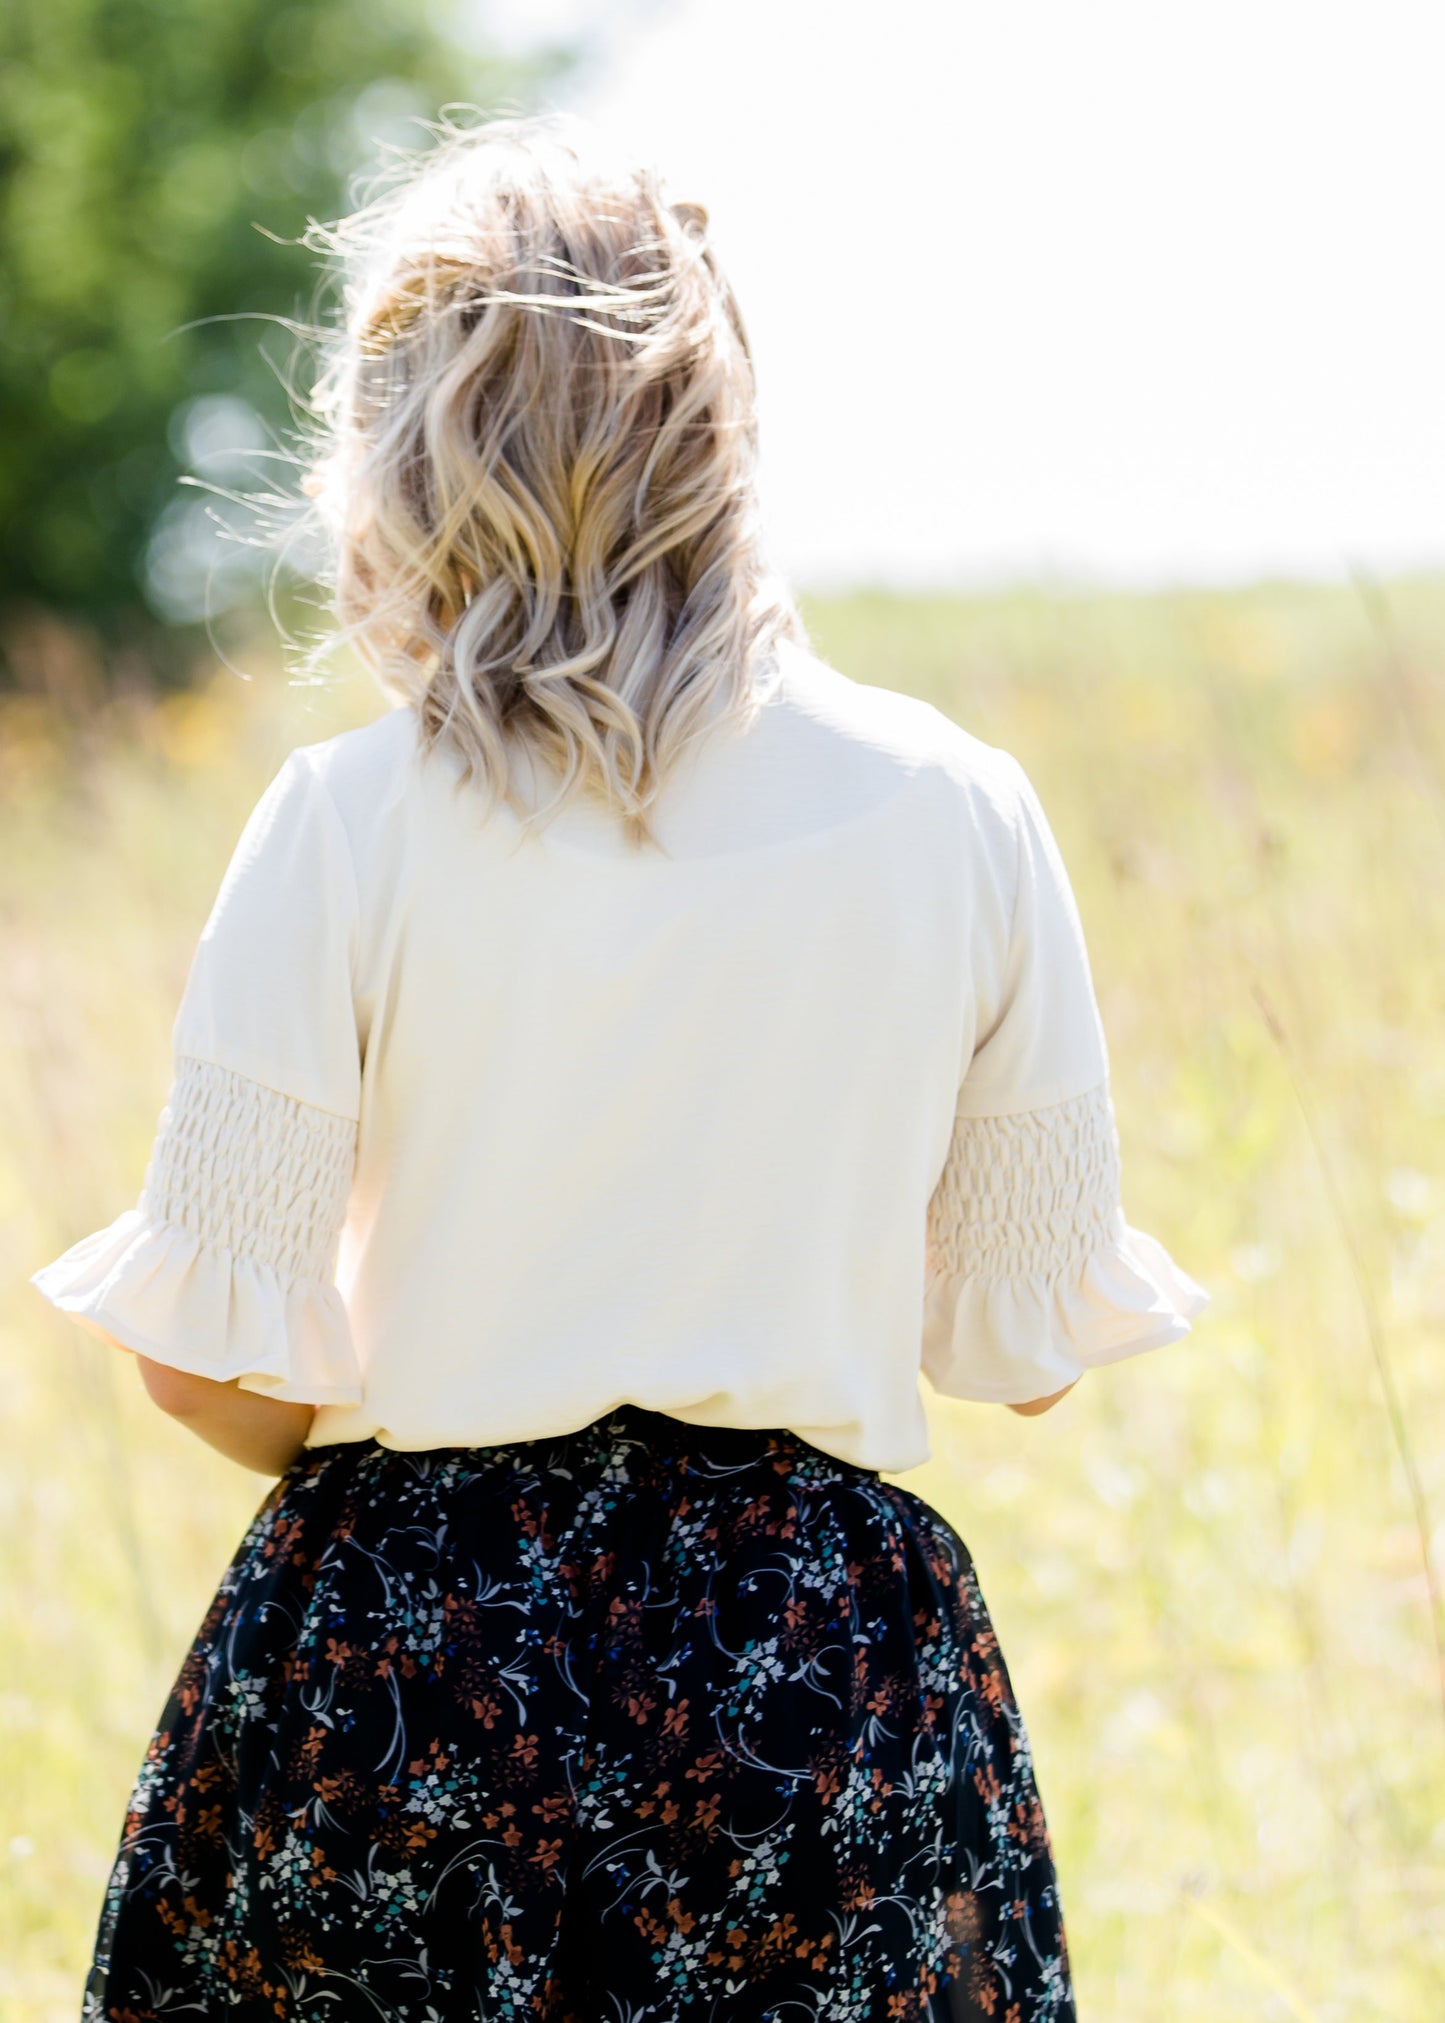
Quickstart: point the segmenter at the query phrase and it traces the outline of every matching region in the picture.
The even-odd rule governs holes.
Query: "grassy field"
[[[1076,883],[1113,1058],[1128,1213],[1215,1294],[1189,1341],[1091,1377],[1046,1419],[936,1400],[934,1460],[904,1479],[948,1513],[972,1548],[1029,1725],[1057,1850],[1084,2023],[1438,2023],[1445,1986],[1445,1621],[1445,961],[1445,580],[1140,598],[1021,594],[958,601],[860,596],[808,605],[816,646],[850,676],[917,692],[1021,759],[1037,785]],[[195,941],[245,814],[286,751],[376,714],[381,700],[359,679],[329,692],[289,690],[257,651],[192,694],[158,703],[135,689],[101,711],[78,678],[0,703],[0,1104],[0,1369],[9,1431],[0,1476],[8,1573],[0,1597],[0,2017],[7,2023],[71,2023],[129,1787],[167,1690],[222,1569],[267,1485],[200,1445],[149,1407],[133,1364],[52,1313],[27,1273],[134,1201],[168,1082],[170,1026]]]

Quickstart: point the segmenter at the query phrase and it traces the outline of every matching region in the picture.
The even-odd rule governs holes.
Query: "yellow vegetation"
[[[943,1508],[972,1548],[1028,1724],[1057,1849],[1084,2023],[1435,2023],[1445,1980],[1445,1726],[1437,1598],[1445,1566],[1445,582],[1142,597],[1001,595],[964,601],[863,595],[809,604],[816,644],[849,675],[918,692],[1023,761],[1041,792],[1075,881],[1112,1049],[1128,1212],[1215,1294],[1190,1341],[1088,1378],[1044,1419],[939,1401],[933,1461],[904,1480]],[[266,1484],[221,1460],[151,1408],[131,1364],[46,1308],[27,1272],[134,1201],[168,1078],[170,1026],[195,940],[245,813],[287,750],[377,713],[381,699],[362,681],[301,695],[268,669],[247,684],[224,672],[186,696],[77,715],[34,695],[0,702],[0,1106],[0,1224],[5,1266],[0,1349],[8,1434],[0,1478],[8,1567],[0,1598],[0,2013],[18,2023],[73,2017],[130,1784],[185,1648]]]

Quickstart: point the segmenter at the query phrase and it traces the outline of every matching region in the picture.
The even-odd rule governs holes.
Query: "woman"
[[[1041,1412],[1092,1368],[1180,1338],[1207,1295],[1122,1214],[1106,1054],[1076,906],[1042,807],[1018,763],[915,699],[846,680],[817,658],[758,541],[752,364],[705,218],[557,116],[458,129],[318,245],[339,261],[345,308],[317,386],[308,491],[332,543],[336,616],[394,706],[370,725],[291,752],[249,818],[195,954],[173,1031],[175,1074],[137,1206],[33,1275],[49,1300],[137,1358],[152,1398],[229,1456],[274,1475],[182,1668],[139,1771],[101,1916],[84,2012],[89,2022],[202,2014],[432,2023],[514,2017],[624,2022],[1074,2017],[1062,1910],[1027,1738],[966,1547],[937,1511],[882,1477],[928,1457],[921,1387]]]

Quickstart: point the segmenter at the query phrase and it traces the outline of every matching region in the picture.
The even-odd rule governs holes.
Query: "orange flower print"
[[[854,2014],[876,2023],[1027,2023],[1077,2023],[1050,1843],[1029,1749],[971,1558],[955,1532],[920,1498],[780,1430],[681,1426],[627,1405],[572,1435],[483,1449],[393,1450],[367,1439],[308,1448],[262,1501],[176,1674],[130,1795],[87,1984],[88,2013],[120,2023],[153,2023],[157,1988],[177,2015],[316,2016],[348,1987],[390,2023],[438,2023],[468,2002],[489,2014],[593,2023],[598,1987],[628,2023],[669,2023],[678,2014]],[[580,1903],[586,1938],[559,1943]]]

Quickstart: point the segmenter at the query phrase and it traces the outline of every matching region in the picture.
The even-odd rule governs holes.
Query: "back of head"
[[[471,777],[521,809],[517,760],[523,756],[562,776],[549,812],[584,790],[616,809],[634,842],[650,836],[647,813],[685,749],[719,722],[745,723],[755,708],[759,676],[780,638],[805,638],[794,602],[763,557],[755,486],[757,438],[753,365],[737,304],[709,244],[703,207],[667,199],[654,170],[626,157],[582,121],[553,113],[436,128],[437,139],[349,217],[307,234],[339,267],[343,310],[313,390],[309,492],[329,540],[337,618],[390,696],[415,706],[424,747],[450,745]]]

